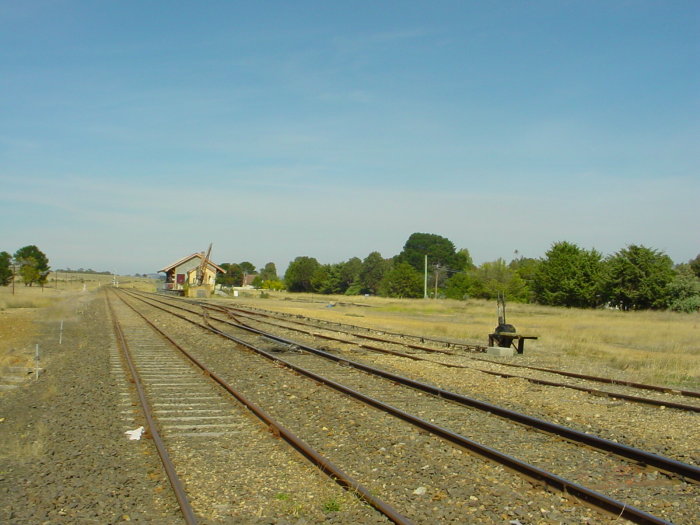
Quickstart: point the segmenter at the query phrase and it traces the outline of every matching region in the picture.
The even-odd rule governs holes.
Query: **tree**
[[[330,264],[320,265],[314,272],[311,281],[313,291],[324,294],[337,294],[342,293],[341,279],[342,263],[338,264]]]
[[[469,270],[476,268],[469,251],[465,248],[461,248],[457,253],[458,256],[464,260],[464,269]]]
[[[674,311],[690,313],[700,311],[700,278],[697,277],[689,264],[681,264],[675,270],[676,274],[668,286],[668,292],[669,308]]]
[[[234,263],[223,263],[218,266],[225,270],[224,274],[218,273],[216,279],[216,283],[226,286],[241,286],[243,281],[243,272],[238,264]]]
[[[269,280],[277,280],[278,278],[275,264],[272,262],[268,262],[260,272],[259,275],[260,278],[263,282]]]
[[[503,294],[508,298],[515,301],[526,302],[529,296],[529,291],[525,282],[519,275],[519,274],[508,267],[503,259],[500,258],[495,261],[483,263],[479,268],[471,272],[472,278],[472,296],[487,299],[496,299],[499,294]]]
[[[379,252],[375,251],[369,254],[363,261],[359,277],[361,285],[361,293],[378,294],[380,284],[390,267],[388,261],[383,258]]]
[[[694,272],[695,276],[700,278],[700,254],[698,254],[695,258],[690,260],[688,264],[693,272]]]
[[[406,262],[419,272],[423,273],[425,265],[425,256],[428,255],[428,264],[433,268],[437,266],[446,269],[450,272],[458,272],[466,269],[470,258],[468,250],[462,250],[456,253],[454,244],[447,238],[435,234],[421,233],[413,233],[406,242],[401,253],[395,259],[396,263]]]
[[[361,288],[360,277],[363,267],[362,261],[358,257],[354,257],[343,263],[340,269],[340,293],[352,294],[353,295],[359,293]],[[353,291],[348,291],[353,287]]]
[[[577,307],[595,307],[602,303],[601,293],[604,277],[604,268],[601,254],[595,250],[588,251],[568,242],[556,242],[546,254],[546,258],[541,261],[535,271],[532,281],[532,287],[537,301],[543,304],[558,306]]]
[[[674,277],[673,263],[670,257],[659,251],[642,246],[630,245],[607,259],[608,276],[605,288],[605,296],[609,303],[624,310],[655,309],[664,308],[668,305],[669,295],[668,287]]]
[[[37,283],[43,286],[48,278],[49,270],[48,259],[45,254],[34,245],[29,245],[18,249],[14,256],[15,261],[20,267],[19,271],[26,286],[32,286],[33,283]]]
[[[520,278],[524,281],[528,289],[528,296],[527,300],[530,301],[534,300],[534,295],[532,291],[533,286],[532,284],[535,278],[536,272],[540,262],[538,259],[522,257],[511,261],[508,266],[511,270],[515,271]]]
[[[381,295],[389,297],[404,298],[412,298],[423,297],[423,280],[422,275],[407,262],[400,262],[393,265],[393,267],[386,273],[379,286],[379,291]]]
[[[291,292],[309,292],[313,291],[312,279],[315,271],[320,265],[315,258],[306,256],[300,256],[291,262],[285,273],[284,279],[287,289]]]
[[[12,257],[8,252],[2,251],[0,254],[0,285],[5,286],[9,285],[12,280],[13,272],[11,267],[12,261]]]
[[[263,289],[279,291],[285,289],[284,282],[278,279],[267,279],[262,284]]]
[[[446,281],[444,290],[446,298],[461,300],[466,299],[471,296],[472,286],[473,282],[469,272],[460,272],[452,276]]]
[[[239,263],[239,266],[241,270],[244,274],[249,275],[256,273],[256,271],[255,266],[251,263],[247,261],[246,261]]]

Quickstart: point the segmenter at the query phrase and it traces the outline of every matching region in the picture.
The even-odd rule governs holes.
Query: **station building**
[[[194,253],[175,262],[158,271],[165,274],[166,276],[163,290],[177,293],[184,295],[185,290],[196,287],[205,287],[211,293],[214,288],[217,274],[221,273],[225,273],[225,270],[208,259],[203,272],[202,282],[198,284],[198,271],[205,256],[204,253]]]

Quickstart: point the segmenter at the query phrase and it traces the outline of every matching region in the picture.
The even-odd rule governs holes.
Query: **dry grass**
[[[547,366],[557,366],[644,382],[684,386],[700,390],[700,314],[684,314],[669,312],[622,312],[614,310],[593,310],[571,309],[508,303],[507,321],[515,326],[520,333],[538,335],[540,340],[526,342],[526,355]],[[484,344],[497,323],[496,303],[478,300],[461,301],[443,300],[402,300],[373,297],[334,297],[304,294],[271,293],[269,299],[259,299],[259,293],[253,292],[236,299],[257,306],[351,324],[428,336],[466,340]],[[334,308],[326,307],[334,301]]]
[[[75,315],[75,304],[81,304],[81,299],[86,293],[112,284],[113,276],[92,274],[58,272],[58,279],[54,273],[50,274],[47,286],[25,286],[18,282],[13,290],[12,286],[0,287],[0,366],[34,366],[34,345],[36,341],[36,321],[58,321],[62,319],[68,320]],[[156,280],[138,277],[118,277],[120,287],[136,288],[145,291],[155,291]],[[71,302],[71,307],[61,305],[68,304],[67,298],[78,299]]]

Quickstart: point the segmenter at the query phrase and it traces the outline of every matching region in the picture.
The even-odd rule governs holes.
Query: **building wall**
[[[194,257],[173,268],[168,274],[172,274],[172,282],[167,284],[166,288],[173,290],[182,290],[185,284],[192,285],[196,285],[197,275],[197,270],[201,263],[200,257]],[[204,271],[204,275],[203,284],[214,286],[217,273],[216,270],[207,265]]]
[[[202,284],[215,284],[216,272],[207,266],[204,271],[204,276]],[[187,274],[187,282],[190,284],[196,284],[197,276],[197,269],[200,265],[195,265],[195,267],[189,270]]]

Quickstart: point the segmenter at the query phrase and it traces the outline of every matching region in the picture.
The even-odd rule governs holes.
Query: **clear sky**
[[[398,254],[411,232],[436,233],[469,250],[476,263],[519,255],[541,258],[554,242],[564,240],[609,254],[635,243],[666,252],[676,262],[685,262],[700,253],[700,1],[630,1],[324,1],[0,0],[0,250],[11,252],[34,243],[49,257],[51,266],[149,274],[214,242],[212,257],[217,263],[249,261],[259,267],[272,260],[282,274],[289,261],[302,254],[330,264],[378,251],[386,258]]]

